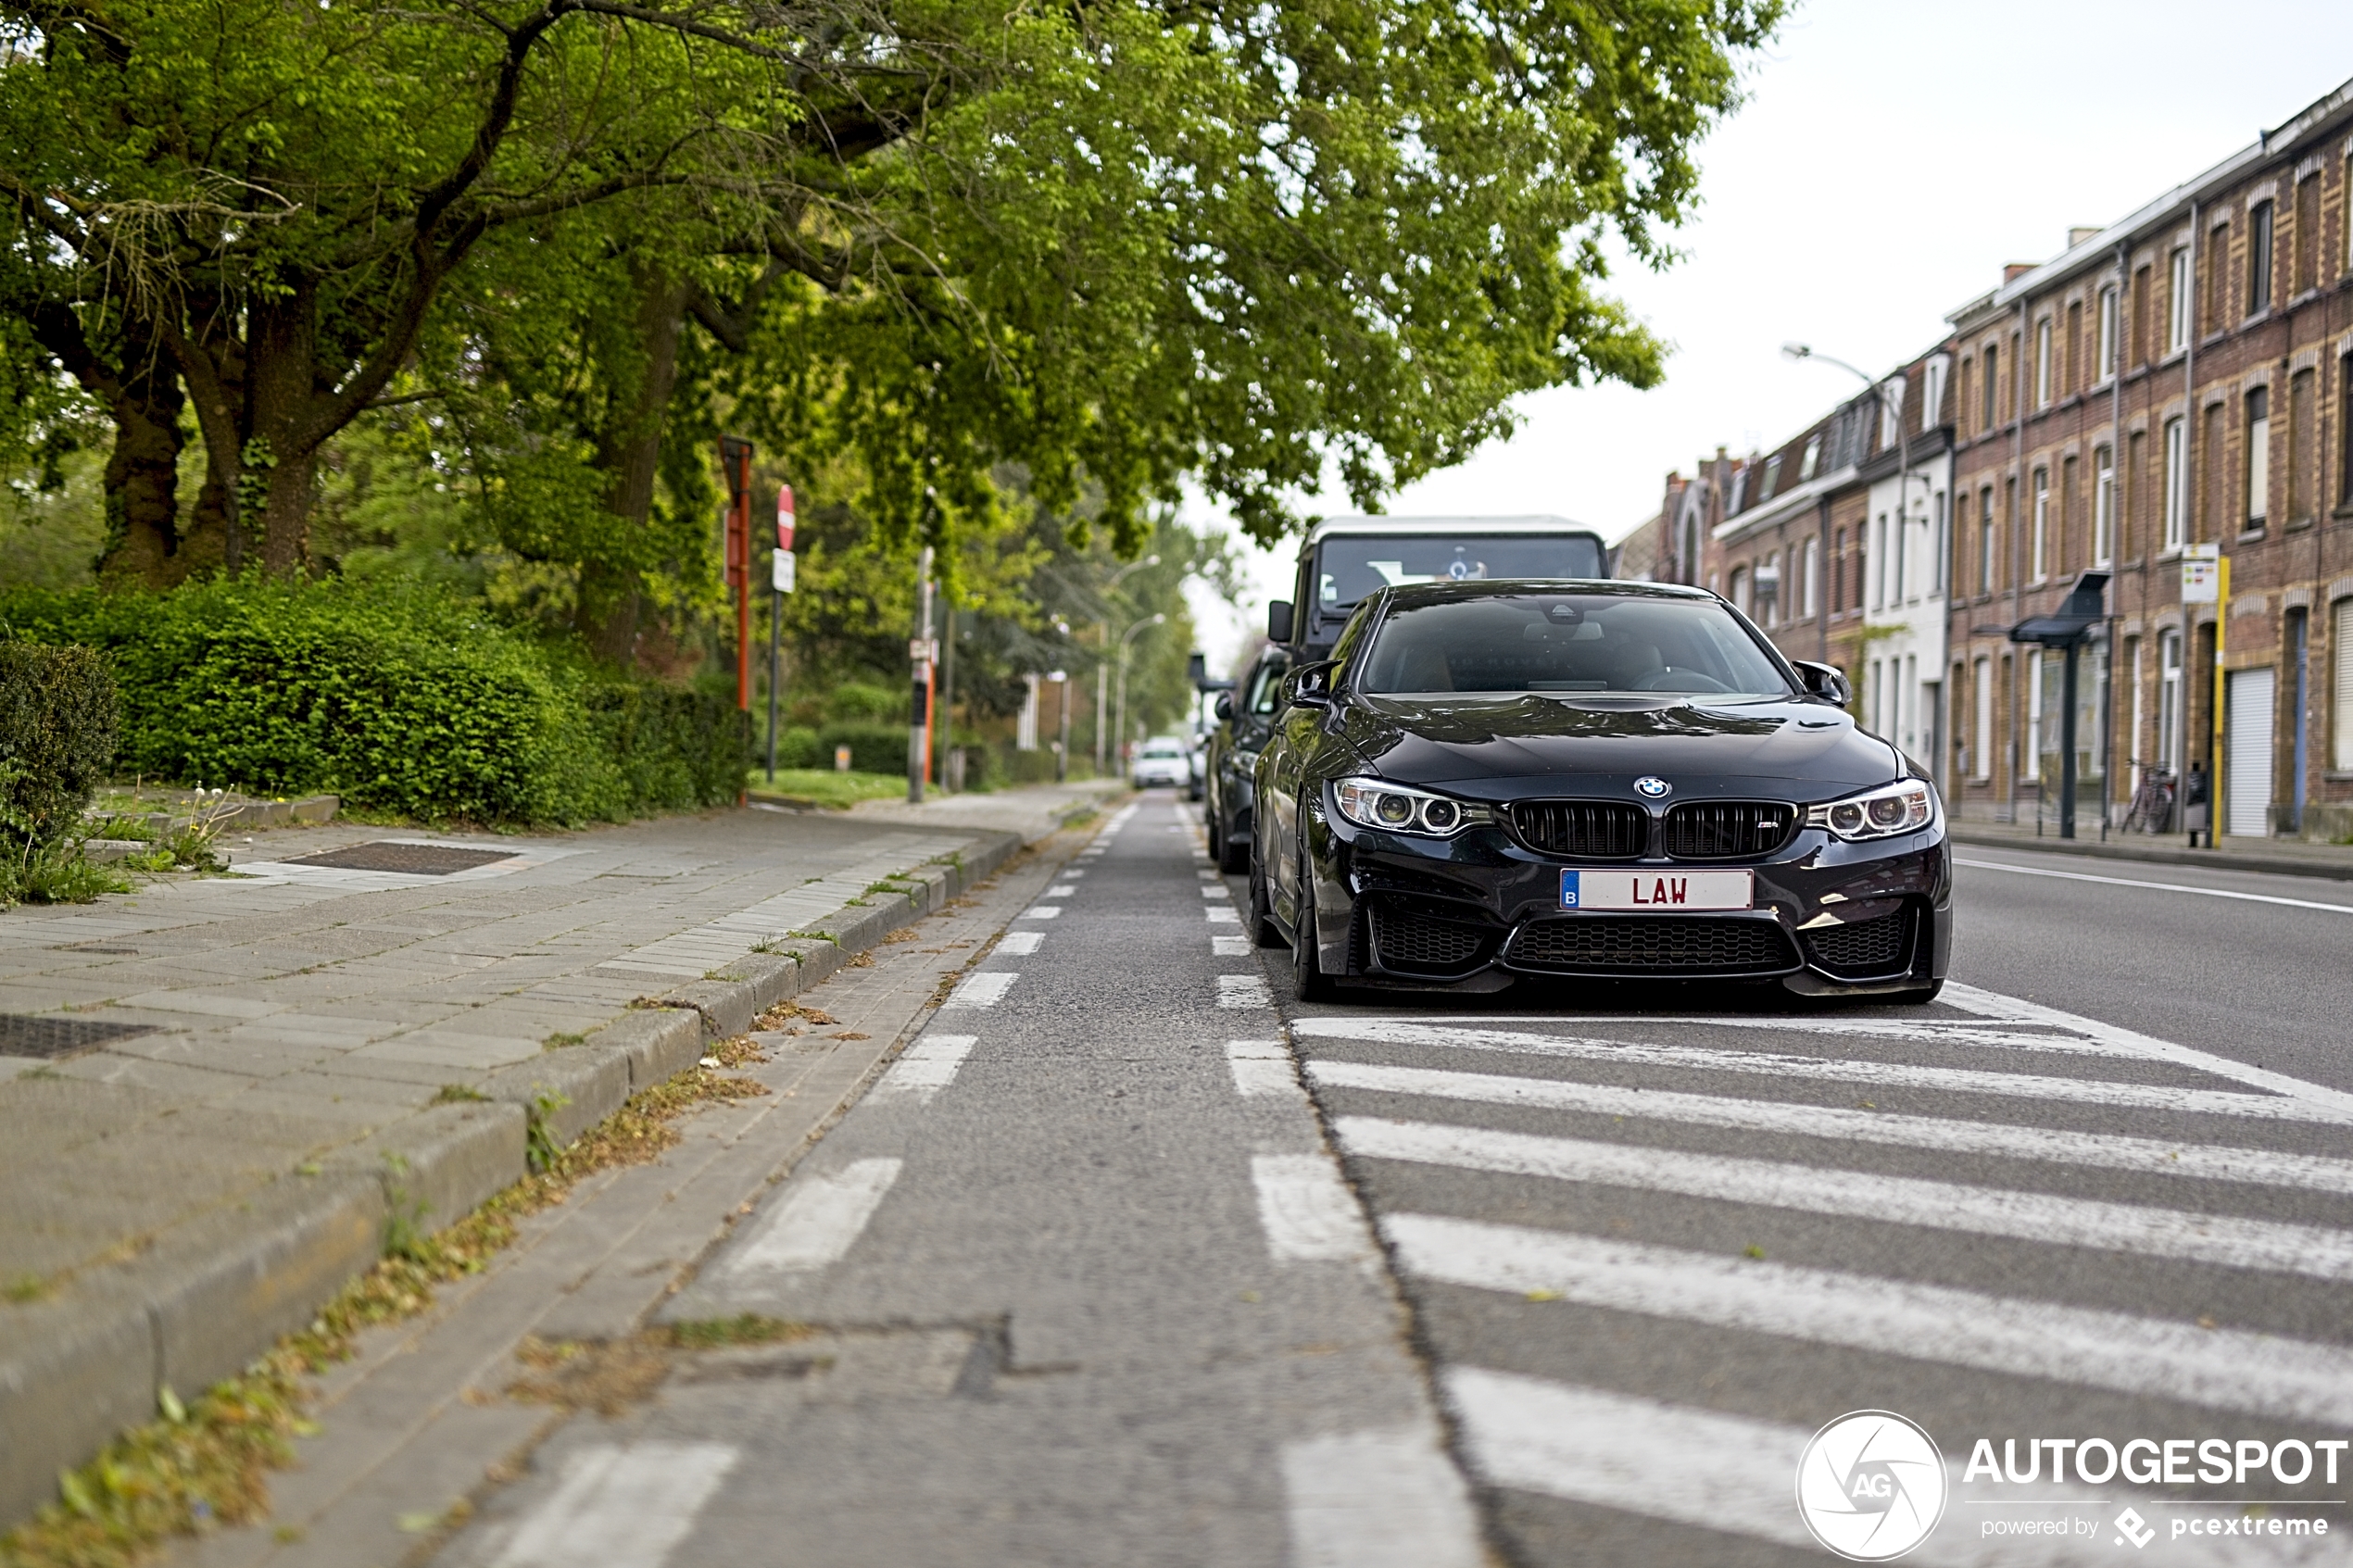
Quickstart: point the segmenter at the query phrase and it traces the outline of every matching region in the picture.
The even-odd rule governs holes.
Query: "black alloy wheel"
[[[1220,814],[1213,808],[1204,813],[1208,851],[1212,859],[1223,868],[1224,853]]]
[[[1255,947],[1265,948],[1279,947],[1287,945],[1273,917],[1263,865],[1253,851],[1248,861],[1248,910],[1245,916],[1249,934]]]
[[[1219,870],[1226,874],[1236,874],[1246,872],[1252,860],[1249,845],[1236,843],[1229,829],[1221,832],[1213,847],[1213,853]],[[1217,813],[1213,813],[1213,817],[1222,821]]]
[[[1303,1003],[1318,1003],[1330,999],[1334,988],[1331,980],[1322,972],[1315,934],[1315,920],[1309,870],[1302,857],[1292,949],[1294,999]]]

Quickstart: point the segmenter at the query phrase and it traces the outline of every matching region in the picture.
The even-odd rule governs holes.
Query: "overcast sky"
[[[1390,513],[1561,513],[1617,538],[1656,510],[1664,475],[1724,444],[1739,450],[1785,437],[1860,384],[1831,366],[1784,361],[1778,346],[1793,339],[1878,372],[1939,338],[1946,313],[1998,284],[2005,261],[2043,261],[2063,250],[2069,226],[2108,224],[2248,144],[2353,76],[2353,4],[2289,0],[2134,0],[2129,4],[1983,0],[1964,6],[1900,0],[1801,0],[1777,44],[1751,69],[1749,102],[1702,146],[1702,208],[1678,239],[1686,257],[1665,274],[1622,273],[1612,282],[1639,315],[1673,347],[1664,385],[1644,393],[1615,386],[1555,390],[1521,400],[1518,433],[1397,495]],[[1255,594],[1239,608],[1195,596],[1202,642],[1221,669],[1255,643],[1266,599],[1288,594],[1289,553],[1252,552]],[[1318,512],[1352,509],[1338,496],[1309,503]]]

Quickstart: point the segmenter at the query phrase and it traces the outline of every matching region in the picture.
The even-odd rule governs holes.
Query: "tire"
[[[1230,833],[1220,834],[1218,847],[1214,851],[1219,871],[1227,874],[1238,874],[1247,871],[1251,863],[1251,852],[1249,845],[1234,843]]]
[[[1219,814],[1214,809],[1205,812],[1205,828],[1209,856],[1223,868],[1224,852]]]
[[[1292,947],[1293,978],[1292,997],[1299,1002],[1312,1004],[1330,1000],[1334,990],[1332,981],[1321,972],[1319,953],[1315,938],[1315,921],[1311,885],[1306,869],[1302,867],[1298,917],[1295,922],[1295,935]]]
[[[1248,933],[1255,946],[1262,948],[1277,948],[1286,945],[1273,919],[1265,880],[1264,869],[1254,853],[1248,862],[1248,909],[1245,917]]]

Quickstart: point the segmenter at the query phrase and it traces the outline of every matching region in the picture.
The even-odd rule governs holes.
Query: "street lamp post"
[[[1098,618],[1099,637],[1098,684],[1094,744],[1096,774],[1101,777],[1104,770],[1110,647],[1108,615]],[[1108,579],[1101,592],[1108,596],[1126,575],[1136,571],[1158,565],[1161,558],[1155,553],[1123,567]]]
[[[1149,627],[1164,623],[1166,617],[1164,612],[1136,621],[1123,633],[1118,645],[1118,730],[1119,746],[1123,751],[1126,742],[1126,694],[1127,672],[1127,658],[1129,643],[1136,633]]]

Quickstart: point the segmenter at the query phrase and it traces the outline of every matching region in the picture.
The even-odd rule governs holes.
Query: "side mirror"
[[[1792,662],[1803,680],[1808,695],[1843,709],[1852,701],[1852,689],[1845,676],[1833,666],[1812,661],[1797,660]]]
[[[1234,716],[1234,705],[1232,694],[1228,691],[1220,694],[1215,700],[1213,709],[1216,718],[1222,721],[1230,721]]]
[[[1206,659],[1203,653],[1196,651],[1189,656],[1187,670],[1188,679],[1197,691],[1212,689],[1212,682],[1207,671]]]
[[[1269,640],[1278,644],[1288,644],[1291,639],[1294,617],[1293,605],[1288,601],[1272,601],[1268,606],[1267,633]]]
[[[1283,693],[1286,703],[1308,707],[1328,707],[1331,701],[1331,679],[1336,668],[1336,661],[1325,660],[1302,665],[1284,677]]]

